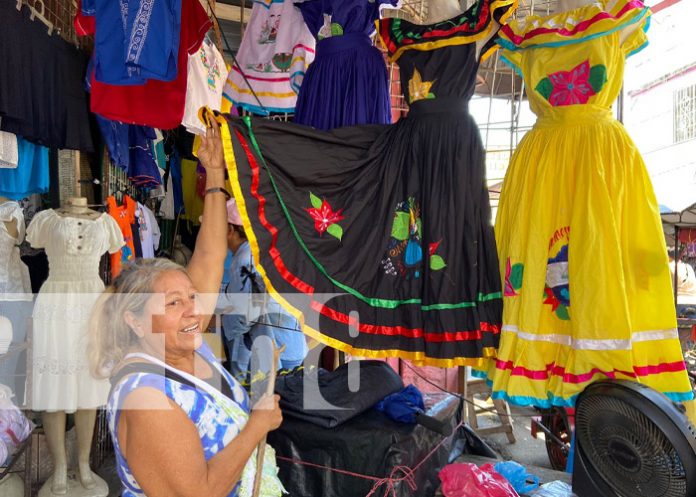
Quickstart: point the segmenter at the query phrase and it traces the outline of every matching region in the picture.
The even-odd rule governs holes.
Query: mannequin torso
[[[465,11],[467,7],[466,2],[457,0],[428,0],[428,15],[427,24],[432,24],[450,19],[460,14]],[[476,52],[479,58],[481,50],[486,44],[495,34],[497,30],[497,23],[493,21],[494,27],[489,37],[476,41]]]
[[[12,220],[4,222],[6,230],[10,236],[16,239],[19,235],[17,224],[17,219],[12,219]],[[5,203],[11,201],[11,200],[5,197],[0,196],[0,205]]]
[[[88,207],[87,199],[83,197],[73,197],[68,199],[66,203],[56,211],[57,214],[64,217],[72,217],[86,219],[96,219],[101,216],[101,213],[93,210]]]

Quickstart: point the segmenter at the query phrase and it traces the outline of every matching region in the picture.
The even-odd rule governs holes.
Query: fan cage
[[[685,497],[693,494],[696,471],[695,436],[694,429],[683,414],[666,398],[643,386],[637,385],[625,389],[615,381],[608,384],[592,386],[579,398],[576,407],[575,427],[578,456],[583,458],[591,480],[600,479],[620,497]]]

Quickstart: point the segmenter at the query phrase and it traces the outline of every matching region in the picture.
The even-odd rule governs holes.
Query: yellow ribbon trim
[[[232,139],[228,123],[221,124],[221,134],[223,145],[223,150],[233,194],[243,223],[244,230],[250,245],[256,268],[265,283],[267,291],[285,310],[298,320],[304,333],[314,340],[354,356],[369,358],[381,358],[394,357],[409,360],[416,365],[425,365],[445,368],[460,366],[472,366],[480,369],[488,364],[487,358],[496,357],[496,348],[483,348],[483,358],[466,358],[440,359],[427,357],[423,352],[411,352],[395,349],[381,350],[377,351],[357,348],[325,335],[305,323],[304,314],[287,301],[275,288],[261,262],[259,244],[251,224],[246,203],[240,186]]]
[[[282,98],[286,98],[295,97],[297,94],[294,92],[283,93],[265,92],[261,91],[257,91],[254,93],[258,96],[269,97]],[[252,91],[250,89],[240,88],[230,80],[228,80],[228,83],[233,89],[242,94],[252,94]]]
[[[299,56],[297,57],[296,57],[291,60],[290,67],[291,67],[299,61],[302,61],[304,64],[305,58],[304,56]]]

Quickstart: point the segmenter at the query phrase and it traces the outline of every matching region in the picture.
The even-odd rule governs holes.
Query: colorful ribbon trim
[[[519,365],[515,366],[513,361],[508,361],[496,360],[496,369],[500,371],[509,372],[510,376],[523,377],[536,381],[544,381],[548,380],[552,377],[560,377],[564,383],[575,384],[585,383],[592,380],[598,374],[610,379],[617,379],[617,375],[621,375],[626,377],[635,379],[665,373],[677,373],[685,370],[685,365],[683,361],[679,361],[642,366],[634,366],[632,371],[625,371],[616,369],[608,370],[603,370],[599,368],[594,368],[588,371],[581,373],[570,373],[566,371],[565,367],[552,363],[546,366],[545,370],[533,370]]]
[[[554,28],[541,26],[521,35],[516,34],[510,25],[506,25],[501,28],[502,33],[511,42],[518,47],[523,43],[528,40],[535,37],[551,34],[555,34],[566,37],[574,36],[589,29],[598,22],[605,20],[617,20],[622,17],[631,10],[640,9],[641,13],[638,19],[642,19],[650,10],[637,0],[633,0],[625,4],[616,15],[605,11],[599,13],[590,19],[580,22],[573,29],[564,28]],[[512,51],[516,48],[510,48]]]
[[[493,23],[496,10],[505,10],[497,21],[501,24],[505,24],[517,8],[518,0],[482,0],[484,2],[478,15],[477,23],[474,28],[468,27],[471,21],[469,17],[478,5],[474,4],[470,9],[449,20],[429,25],[417,25],[402,19],[390,18],[379,21],[379,35],[382,42],[389,53],[389,61],[394,62],[401,56],[404,51],[413,49],[421,51],[428,51],[448,46],[458,46],[477,42],[491,36],[494,27]],[[497,45],[485,46],[479,58],[483,61],[498,49]],[[428,29],[421,35],[416,35],[413,31],[421,28]],[[450,25],[456,23],[454,27],[447,29],[436,29],[441,25]],[[404,34],[401,27],[404,23],[409,25],[409,30]],[[442,39],[428,41],[434,37]]]

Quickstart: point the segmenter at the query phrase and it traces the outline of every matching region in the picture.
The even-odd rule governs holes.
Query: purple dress
[[[300,9],[306,24],[317,40],[316,57],[308,69],[299,92],[295,113],[295,122],[326,130],[344,126],[367,124],[387,124],[391,122],[387,72],[384,58],[378,49],[373,46],[370,36],[375,30],[375,22],[380,16],[381,9],[395,7],[399,0],[305,0],[294,2]]]

